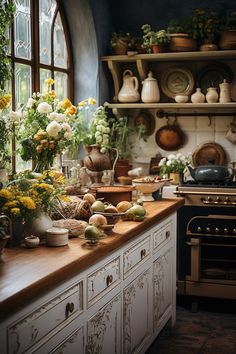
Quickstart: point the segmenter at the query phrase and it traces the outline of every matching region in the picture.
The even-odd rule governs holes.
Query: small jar
[[[201,88],[196,88],[196,92],[191,95],[191,102],[194,103],[204,103],[205,101],[205,95],[201,92]]]
[[[46,231],[46,246],[50,246],[54,247],[60,246],[64,246],[68,244],[68,238],[69,232],[68,230],[69,229],[53,227],[47,230]]]
[[[27,248],[35,248],[39,246],[40,241],[39,237],[34,235],[29,235],[31,236],[26,236],[24,242],[25,240],[25,244]]]
[[[206,100],[209,103],[216,103],[218,100],[218,96],[219,98],[217,91],[217,89],[213,87],[210,87],[207,89]]]

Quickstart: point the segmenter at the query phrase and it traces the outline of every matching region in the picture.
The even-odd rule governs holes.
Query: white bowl
[[[142,197],[143,201],[153,201],[154,199],[152,195],[152,193],[153,193],[161,189],[165,184],[165,183],[169,181],[169,179],[165,179],[153,181],[146,181],[143,179],[134,179],[132,182],[136,190],[141,194],[141,199]]]
[[[175,97],[175,101],[178,103],[184,103],[188,102],[189,97],[187,96],[189,95],[176,95]]]

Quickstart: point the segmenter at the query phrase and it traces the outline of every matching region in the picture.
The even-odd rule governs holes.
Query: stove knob
[[[218,234],[220,233],[220,229],[216,227],[215,229],[215,233]]]
[[[197,232],[201,232],[200,233],[202,232],[202,228],[201,227],[197,227]]]
[[[233,234],[236,234],[236,229],[234,227],[233,232]]]
[[[219,196],[218,195],[215,202],[215,204],[217,204],[221,202],[221,200]]]
[[[211,231],[210,227],[207,227],[206,230],[207,233],[210,233]]]
[[[228,234],[228,229],[226,228],[224,228],[223,232],[224,230],[224,234]]]

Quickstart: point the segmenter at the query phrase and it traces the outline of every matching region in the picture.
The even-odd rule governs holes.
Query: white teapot
[[[152,72],[150,71],[149,70],[148,77],[142,82],[143,86],[141,94],[141,100],[145,103],[152,103],[159,102],[160,100],[160,93],[157,81],[153,76]]]
[[[123,73],[123,84],[121,89],[118,95],[118,99],[119,101],[124,103],[129,102],[138,102],[140,98],[140,93],[139,95],[138,89],[139,85],[138,80],[133,74],[131,70],[125,70]]]

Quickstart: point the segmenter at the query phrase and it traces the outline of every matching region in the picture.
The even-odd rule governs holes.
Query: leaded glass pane
[[[39,27],[40,49],[40,63],[47,64],[51,64],[51,31],[53,18],[55,13],[56,5],[56,0],[40,0],[39,3]]]
[[[21,58],[27,59],[31,59],[31,27],[30,23],[31,19],[30,8],[30,0],[17,0],[15,1],[16,5],[16,8],[14,24],[15,33],[14,44],[15,56]]]
[[[40,69],[40,92],[45,92],[47,90],[48,86],[45,82],[45,80],[51,78],[52,74],[51,76],[51,71],[49,70],[44,69]]]
[[[16,62],[15,69],[15,90],[16,104],[16,108],[19,108],[20,104],[25,103],[27,102],[29,97],[31,97],[32,93],[31,86],[31,67],[27,65],[21,64],[17,64]]]
[[[55,89],[57,96],[59,99],[63,99],[68,96],[67,86],[68,80],[68,75],[64,73],[59,72],[55,72],[54,75],[55,85]]]
[[[54,43],[53,41],[54,47],[54,62],[55,66],[61,67],[63,68],[67,68],[68,55],[65,36],[60,14],[58,13],[57,17],[56,18],[54,30]]]

